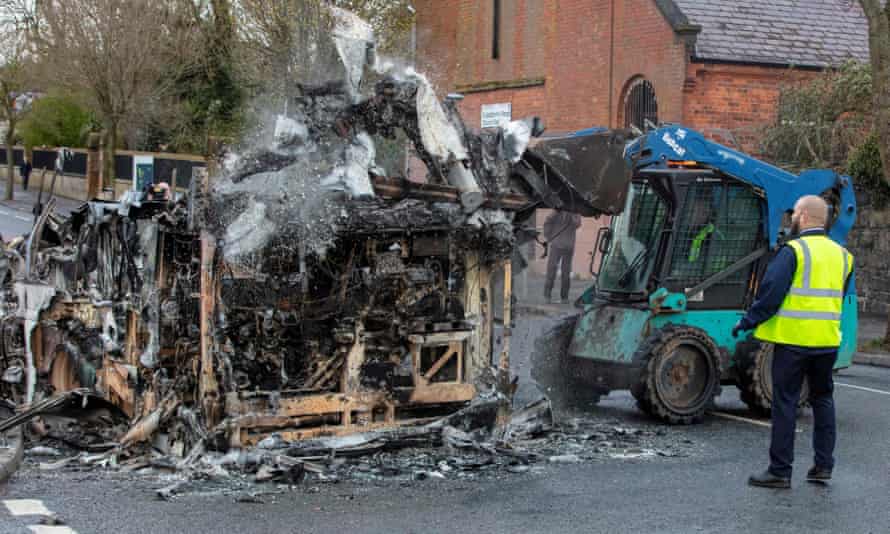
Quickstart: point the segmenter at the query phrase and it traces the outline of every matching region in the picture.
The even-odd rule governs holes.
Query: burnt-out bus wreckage
[[[252,446],[273,432],[288,442],[414,424],[455,412],[483,391],[508,388],[512,266],[523,260],[516,250],[535,236],[530,222],[536,207],[565,208],[591,216],[620,211],[629,177],[623,158],[624,134],[610,131],[587,136],[543,139],[528,149],[529,139],[542,131],[539,120],[527,119],[477,133],[464,126],[452,98],[440,102],[422,75],[382,76],[366,98],[353,98],[348,83],[301,88],[288,116],[278,118],[274,140],[237,155],[220,154],[206,178],[193,180],[189,191],[170,201],[153,201],[131,192],[116,202],[94,200],[63,217],[49,203],[37,218],[31,234],[4,243],[0,277],[3,282],[0,351],[3,395],[19,406],[19,422],[66,392],[76,392],[79,401],[109,403],[127,419],[115,441],[122,448],[163,438],[167,447],[184,457],[197,448],[222,450]],[[384,176],[375,166],[373,138],[395,138],[402,131],[428,170],[425,183]]]

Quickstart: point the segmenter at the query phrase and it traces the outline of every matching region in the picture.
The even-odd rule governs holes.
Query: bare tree
[[[106,187],[113,186],[114,164],[113,155],[124,128],[133,128],[145,122],[152,111],[161,108],[165,97],[169,95],[180,72],[193,64],[196,32],[192,32],[193,22],[193,3],[187,0],[43,0],[39,5],[41,23],[37,41],[41,59],[48,67],[54,83],[70,89],[74,94],[83,95],[102,121],[105,131],[103,173]]]
[[[5,191],[5,200],[12,200],[14,195],[14,154],[13,147],[16,137],[16,128],[30,107],[30,96],[26,93],[30,88],[28,84],[30,80],[31,63],[29,55],[29,39],[34,22],[33,14],[27,0],[1,0],[0,5],[0,99],[0,118],[6,122],[7,127],[4,138],[7,162],[7,179]]]
[[[414,22],[415,11],[409,0],[334,0],[333,4],[337,6],[354,12],[368,22],[373,27],[378,38],[378,46],[383,53],[399,56],[409,54],[410,35]]]
[[[883,2],[879,0],[859,0],[868,20],[870,53],[872,72],[875,131],[878,135],[884,171],[885,179],[890,185],[890,2]]]
[[[29,97],[26,93],[26,69],[25,62],[18,50],[10,50],[10,47],[4,46],[6,56],[3,63],[0,67],[0,95],[2,99],[0,106],[0,115],[5,122],[7,127],[4,137],[6,147],[7,169],[7,178],[5,192],[5,200],[12,200],[14,193],[14,152],[13,147],[15,143],[17,126],[29,108]]]
[[[352,11],[369,22],[378,38],[378,45],[387,53],[404,53],[414,18],[414,11],[406,0],[233,0],[233,8],[239,21],[240,42],[242,46],[240,63],[245,78],[252,81],[256,89],[263,90],[279,97],[291,94],[293,85],[298,82],[320,83],[338,76],[329,69],[336,63],[331,41],[322,37],[332,29],[333,19],[329,7],[334,6]]]
[[[883,2],[879,0],[859,0],[868,21],[869,33],[870,56],[872,68],[874,126],[878,139],[885,180],[890,185],[890,2]],[[890,350],[890,313],[888,313],[887,327],[883,345]]]
[[[234,6],[240,23],[238,28],[241,45],[238,63],[244,79],[250,82],[254,93],[266,93],[274,99],[283,98],[290,94],[294,83],[314,79],[316,59],[331,53],[330,50],[316,48],[328,42],[321,36],[331,25],[325,6],[325,0],[237,0]]]

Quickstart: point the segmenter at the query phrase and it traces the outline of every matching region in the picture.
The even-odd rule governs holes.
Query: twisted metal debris
[[[541,133],[540,121],[528,119],[482,133],[468,130],[452,102],[440,103],[427,79],[418,73],[382,66],[368,51],[373,43],[367,33],[351,27],[333,33],[348,77],[340,83],[297,87],[287,115],[278,117],[272,142],[217,154],[210,175],[192,180],[190,191],[171,200],[151,200],[131,191],[117,202],[91,201],[64,218],[48,204],[29,235],[4,244],[0,273],[0,352],[3,396],[25,407],[43,406],[53,397],[84,389],[127,423],[69,440],[67,444],[104,455],[93,459],[123,461],[155,450],[186,469],[207,453],[245,449],[272,437],[283,442],[406,429],[405,434],[427,435],[440,418],[463,411],[483,391],[509,392],[510,274],[518,245],[530,235],[521,228],[538,207],[585,206],[589,215],[603,211],[581,196],[561,169],[547,163],[546,154],[525,150],[531,135]],[[376,165],[373,137],[394,138],[402,132],[428,171],[425,182],[386,178]],[[30,412],[35,435],[53,435],[45,413]],[[504,350],[495,355],[493,340],[497,322],[503,322]],[[503,290],[492,282],[503,271]],[[623,139],[611,148],[620,157]],[[377,81],[366,85],[369,70]]]

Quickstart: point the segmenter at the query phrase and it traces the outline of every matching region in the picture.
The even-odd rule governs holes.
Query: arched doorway
[[[628,128],[634,126],[645,131],[647,127],[647,122],[658,125],[658,106],[654,87],[651,82],[640,76],[630,81],[624,93],[623,108],[624,127]]]

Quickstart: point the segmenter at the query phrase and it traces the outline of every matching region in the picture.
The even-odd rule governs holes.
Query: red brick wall
[[[762,130],[776,119],[778,99],[783,85],[796,83],[814,76],[814,71],[797,71],[783,68],[743,65],[690,63],[687,68],[684,105],[682,122],[691,128],[701,131],[706,135],[726,144],[728,140],[725,132],[729,132],[745,152],[758,153]]]
[[[455,78],[455,73],[458,67],[458,29],[472,17],[469,12],[463,12],[463,19],[457,15],[462,0],[422,0],[414,3],[417,7],[416,16],[416,25],[417,69],[427,75],[429,79],[441,89],[448,90],[449,81]]]
[[[686,52],[686,45],[674,32],[652,0],[502,0],[501,58],[496,60],[491,58],[492,26],[492,0],[416,0],[415,5],[418,15],[418,66],[429,74],[443,92],[462,89],[467,98],[461,107],[469,124],[478,125],[481,104],[512,101],[514,118],[534,114],[542,116],[550,132],[565,132],[596,125],[617,126],[623,91],[633,78],[643,76],[654,84],[659,107],[659,117],[675,122],[682,118]],[[523,81],[544,79],[543,85],[523,89],[467,90],[466,85]],[[610,85],[610,54],[613,59]],[[613,16],[615,40],[612,44]]]
[[[663,121],[676,122],[681,120],[683,111],[683,94],[682,89],[688,55],[686,44],[673,30],[652,0],[615,0],[615,28],[613,104],[613,126],[623,127],[623,99],[628,85],[634,78],[642,76],[650,81],[654,86],[658,107],[658,118]]]

